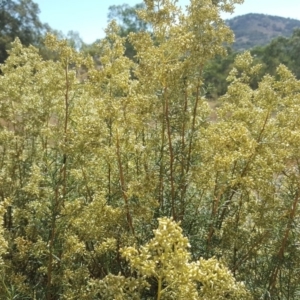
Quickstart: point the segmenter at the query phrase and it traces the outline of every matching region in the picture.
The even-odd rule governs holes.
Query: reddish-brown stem
[[[170,169],[170,175],[171,195],[172,215],[172,216],[175,221],[177,220],[175,205],[175,192],[173,168],[174,160],[174,156],[172,144],[172,137],[170,120],[169,111],[169,101],[167,95],[167,88],[166,86],[164,90],[165,106],[165,115],[167,130],[168,141],[169,149]]]
[[[193,112],[192,126],[191,130],[191,134],[189,140],[188,156],[187,160],[186,171],[187,174],[189,172],[191,157],[193,141],[193,137],[195,130],[195,126],[196,122],[197,112],[200,96],[200,83],[199,81],[196,91],[196,97]]]
[[[213,201],[211,217],[211,223],[207,237],[207,255],[210,249],[210,246],[213,235],[215,231],[214,226],[214,220],[216,216],[219,205],[220,200],[224,192],[224,188],[220,190],[218,194]]]
[[[218,219],[218,223],[216,227],[221,228],[224,219],[228,208],[239,186],[239,183],[235,185],[237,186],[231,187],[232,191],[230,195],[225,203]],[[224,193],[225,189],[222,189],[219,193],[217,199],[216,197],[212,206],[212,217],[215,217],[217,213],[217,210],[219,210],[219,203],[221,199],[221,197]],[[242,171],[240,176],[241,178],[245,176],[249,168],[250,164],[254,159],[257,153],[257,151],[255,151],[250,157],[247,162]],[[260,143],[268,121],[269,120],[270,112],[268,111],[264,121],[263,126],[260,132],[257,141],[258,145],[258,147]],[[214,228],[214,224],[213,221],[208,232],[207,245],[207,249],[211,248],[210,247],[211,240],[213,236],[215,231]],[[235,162],[234,169],[236,168],[236,164]]]
[[[124,199],[126,214],[128,225],[133,235],[135,233],[133,225],[132,217],[130,213],[128,199],[126,191],[125,177],[124,176],[123,167],[121,158],[120,147],[118,132],[117,131],[116,138],[116,147],[117,157],[119,168],[119,174],[121,187],[123,199]]]
[[[111,164],[109,160],[108,161],[108,198],[110,201],[112,197],[111,184]],[[110,118],[108,122],[109,130],[109,147],[113,146],[112,145],[112,119]],[[111,91],[110,92],[111,94]]]
[[[67,187],[67,170],[66,166],[67,160],[66,148],[68,140],[67,137],[68,126],[69,112],[69,88],[68,65],[68,61],[66,62],[65,73],[66,88],[65,93],[65,104],[64,127],[64,139],[63,137],[64,146],[63,144],[64,150],[62,164],[59,174],[59,179],[57,182],[55,189],[55,202],[53,207],[51,225],[51,231],[49,245],[49,254],[47,270],[47,277],[46,300],[52,300],[52,291],[51,293],[52,285],[53,259],[53,249],[56,237],[56,219],[59,214],[60,208],[63,204],[65,199]],[[59,187],[62,182],[62,197],[60,197]]]
[[[247,253],[236,262],[231,270],[234,274],[242,264],[244,262],[254,253],[255,253],[254,249],[260,244],[261,244],[264,239],[269,233],[268,231],[264,232],[250,248]]]
[[[268,290],[272,293],[276,285],[277,277],[280,270],[281,265],[284,258],[284,254],[288,239],[294,218],[296,214],[297,207],[299,200],[299,192],[297,192],[291,209],[288,215],[289,217],[285,232],[282,240],[280,248],[276,256],[278,260],[278,262],[276,266],[273,270],[270,277]]]
[[[183,114],[181,140],[182,138],[181,153],[181,158],[182,156],[181,165],[181,181],[180,188],[181,194],[180,199],[181,205],[179,219],[182,221],[184,215],[185,207],[184,199],[186,191],[187,185],[186,178],[186,174],[185,170],[186,168],[185,149],[186,151],[185,135],[186,127],[185,129],[186,121],[186,116],[188,104],[188,96],[186,88],[185,87]]]
[[[257,147],[255,152],[251,155],[241,173],[240,178],[243,178],[246,174],[249,169],[250,163],[253,162],[254,159],[257,153],[257,150],[260,145],[260,143],[268,121],[269,120],[270,112],[268,111],[262,128],[259,134],[257,141],[258,146]],[[229,198],[226,202],[222,210],[221,215],[219,219],[219,228],[221,228],[222,224],[226,214],[227,210],[232,199],[235,194],[239,184],[238,184],[234,187],[232,187],[232,192]]]
[[[69,86],[68,67],[68,62],[67,62],[65,70],[66,89],[65,94],[65,110],[64,129],[64,148],[66,148],[68,140],[67,134],[68,130],[69,112]],[[67,160],[67,155],[65,152],[63,155],[63,167],[62,171],[63,175],[63,200],[66,194],[67,178],[66,174],[67,170],[66,166]]]
[[[185,178],[189,171],[191,163],[191,158],[193,142],[193,138],[195,131],[197,112],[198,107],[200,98],[200,82],[199,82],[197,87],[196,92],[195,102],[193,110],[193,115],[192,122],[191,133],[189,137],[188,149],[187,153],[187,157],[185,165]],[[186,181],[182,186],[181,193],[182,213],[181,211],[182,218],[184,214],[184,210],[185,204],[184,206],[183,200],[187,190],[188,184]],[[200,74],[202,71],[202,67],[200,67]],[[186,100],[187,102],[187,97]]]
[[[163,172],[164,168],[164,152],[165,134],[165,117],[164,119],[165,111],[165,103],[163,100],[163,105],[162,110],[163,108],[162,117],[163,115],[162,120],[161,141],[160,158],[160,164],[159,183],[159,199],[161,207],[163,210],[164,202],[164,195],[163,197],[164,189],[164,176]]]
[[[86,174],[86,173],[81,165],[81,169],[82,173],[85,183],[85,185],[87,193],[89,200],[90,201],[92,201],[92,194],[88,185],[88,180]]]
[[[49,245],[49,254],[47,270],[47,279],[46,298],[47,300],[51,300],[52,298],[52,291],[51,293],[52,285],[52,280],[53,260],[53,251],[54,243],[56,236],[56,217],[57,209],[59,198],[59,194],[58,187],[56,187],[55,194],[55,204],[53,208],[53,210],[51,222],[51,229]]]

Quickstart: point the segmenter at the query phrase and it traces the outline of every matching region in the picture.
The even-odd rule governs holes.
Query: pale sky
[[[93,43],[96,39],[104,37],[104,29],[107,24],[107,19],[108,7],[112,5],[119,5],[126,3],[132,6],[143,1],[141,0],[111,0],[107,1],[103,0],[32,0],[38,4],[41,12],[39,16],[43,23],[47,23],[54,29],[60,30],[66,34],[69,30],[77,31],[85,43]],[[260,13],[279,16],[292,18],[300,20],[300,0],[245,0],[244,4],[236,6],[236,12],[232,15],[224,16],[224,18],[230,18],[234,16],[250,13]],[[189,0],[179,0],[179,4],[183,6],[183,7],[189,3]]]

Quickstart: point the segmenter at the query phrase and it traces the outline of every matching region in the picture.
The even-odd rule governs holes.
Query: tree
[[[37,46],[40,42],[41,37],[43,30],[46,27],[40,21],[38,17],[39,10],[38,5],[31,0],[3,0],[0,4],[0,62],[3,62],[8,56],[7,52],[10,48],[10,44],[17,36],[23,44],[28,46],[30,44]]]
[[[122,36],[126,36],[131,32],[138,32],[147,30],[148,26],[146,22],[138,17],[137,11],[144,9],[145,7],[144,3],[140,3],[132,7],[126,4],[120,5],[114,5],[109,7],[108,19],[109,21],[116,20],[118,24],[120,27],[120,35]]]
[[[132,7],[126,4],[120,5],[114,5],[109,7],[108,21],[116,20],[119,26],[119,32],[120,36],[126,38],[125,47],[125,55],[131,59],[133,59],[136,54],[133,46],[127,38],[128,38],[129,33],[133,32],[135,33],[145,31],[149,28],[149,24],[142,19],[138,17],[138,12],[146,7],[143,2]]]
[[[1,270],[0,293],[9,299],[186,299],[188,294],[191,299],[253,299],[265,298],[297,299],[299,292],[299,230],[297,226],[299,209],[299,160],[300,126],[299,119],[300,83],[283,64],[278,67],[275,76],[265,75],[256,88],[250,83],[261,70],[248,52],[237,57],[229,77],[228,92],[220,99],[221,103],[215,121],[210,121],[211,111],[205,98],[203,69],[213,57],[225,54],[224,44],[233,40],[233,35],[220,16],[221,10],[232,11],[234,2],[191,1],[186,13],[181,12],[175,1],[147,0],[139,15],[145,22],[151,24],[151,32],[130,33],[129,39],[136,51],[138,64],[125,56],[124,40],[115,21],[106,29],[106,37],[99,45],[101,67],[94,65],[93,59],[78,52],[65,41],[58,40],[54,35],[47,35],[46,45],[59,59],[44,61],[34,46],[26,47],[16,40],[5,64],[1,66],[0,89],[1,128],[0,133],[0,194],[4,216],[4,229],[0,234],[0,250],[3,254],[3,266]],[[86,70],[84,78],[79,76]]]
[[[281,64],[286,65],[299,80],[300,76],[299,63],[299,58],[298,54],[299,50],[299,30],[296,29],[291,37],[288,38],[284,37],[279,37],[272,40],[268,45],[255,47],[250,50],[251,54],[255,57],[255,62],[263,65],[259,74],[257,74],[256,78],[252,78],[251,86],[257,88],[259,82],[265,74],[275,75],[277,67]],[[207,96],[213,99],[217,99],[219,96],[224,95],[227,89],[227,84],[226,79],[233,65],[235,58],[239,53],[230,49],[228,50],[229,55],[225,57],[218,57],[211,60],[206,66],[204,76],[207,87]]]
[[[258,48],[254,48],[252,52],[264,65],[263,71],[270,74],[274,75],[279,64],[284,64],[296,75],[298,79],[300,78],[299,63],[299,58],[297,54],[299,49],[299,42],[300,30],[296,29],[291,37],[287,38],[283,37],[279,37],[273,40],[269,44],[264,47]]]

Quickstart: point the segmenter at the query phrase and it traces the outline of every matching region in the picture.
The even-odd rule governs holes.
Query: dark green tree
[[[252,54],[259,60],[263,63],[264,67],[264,73],[268,73],[274,75],[279,64],[284,64],[295,74],[297,78],[300,78],[300,60],[299,56],[300,44],[300,29],[296,29],[293,34],[290,38],[283,37],[279,37],[273,40],[267,45],[263,47],[257,47],[252,50]]]
[[[132,32],[136,33],[137,32],[146,31],[149,26],[146,22],[138,17],[137,11],[145,8],[144,2],[131,7],[127,4],[119,5],[113,5],[109,7],[108,21],[116,20],[116,21],[120,27],[120,31],[119,33],[121,37],[126,37],[125,49],[125,55],[130,58],[133,59],[136,53],[133,46],[128,39],[128,35]]]
[[[251,87],[256,88],[259,82],[265,74],[269,74],[273,76],[276,74],[276,70],[280,64],[283,64],[289,68],[296,77],[298,79],[300,79],[300,29],[296,29],[291,37],[289,38],[281,36],[272,40],[270,43],[265,46],[257,46],[251,49],[251,53],[253,56],[255,62],[262,65],[260,72],[258,72],[257,76],[252,78]],[[226,79],[233,64],[234,60],[239,52],[235,51],[228,47],[228,56],[225,57],[219,56],[211,60],[206,66],[204,75],[208,98],[215,99],[226,93],[228,84]]]
[[[147,29],[148,26],[146,22],[140,19],[137,14],[137,11],[142,9],[146,7],[145,6],[143,2],[132,7],[127,4],[119,5],[113,5],[109,7],[108,20],[110,21],[114,19],[116,20],[121,29],[120,28],[121,34],[122,36],[126,36],[131,32],[136,32],[148,30]]]
[[[207,65],[205,69],[204,75],[206,90],[206,95],[208,99],[215,99],[222,95],[226,94],[228,84],[226,80],[229,73],[232,68],[237,53],[232,50],[229,46],[227,49],[228,54],[226,57],[222,56],[219,56],[211,60]]]
[[[0,3],[0,64],[6,59],[8,55],[7,50],[9,50],[11,42],[15,40],[17,36],[23,44],[26,45],[32,44],[38,46],[41,42],[42,33],[47,29],[47,25],[42,24],[38,16],[39,12],[39,6],[31,0],[1,0]]]

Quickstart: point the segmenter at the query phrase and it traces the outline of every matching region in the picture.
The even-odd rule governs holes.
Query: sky
[[[51,28],[62,31],[65,35],[69,31],[73,31],[78,32],[80,36],[85,43],[91,43],[100,38],[104,37],[104,30],[107,24],[107,17],[109,5],[121,5],[126,3],[132,6],[143,1],[141,0],[57,0],[32,0],[39,5],[40,11],[40,20],[44,23],[48,23]],[[249,13],[260,13],[279,16],[292,18],[300,20],[300,0],[245,0],[243,5],[237,5],[235,12],[231,15],[223,15],[224,18],[232,18],[232,17]],[[189,0],[179,0],[179,4],[183,6],[183,7],[189,3]]]

